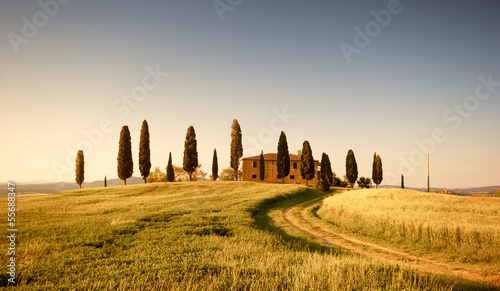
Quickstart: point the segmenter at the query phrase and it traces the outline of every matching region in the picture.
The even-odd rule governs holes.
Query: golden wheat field
[[[330,248],[317,248],[307,242],[307,237],[296,237],[280,224],[280,215],[268,214],[324,194],[320,191],[302,186],[245,182],[194,182],[190,183],[163,183],[78,190],[43,196],[20,196],[17,214],[19,229],[16,259],[18,263],[18,289],[23,290],[452,290],[455,286],[484,287],[478,283],[465,281],[386,263]],[[5,252],[0,257],[3,265],[9,260]],[[7,243],[3,240],[0,247],[5,249]],[[1,278],[5,285],[6,274]]]
[[[398,246],[405,249],[424,255],[430,255],[449,261],[455,261],[463,263],[486,266],[492,270],[500,270],[500,198],[466,197],[396,189],[370,189],[344,192],[325,199],[322,205],[317,211],[317,215],[344,231],[367,237],[376,241]]]

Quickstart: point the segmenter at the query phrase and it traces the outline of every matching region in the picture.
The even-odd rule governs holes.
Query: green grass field
[[[379,262],[323,246],[283,224],[279,213],[284,207],[323,194],[315,190],[298,185],[267,184],[246,182],[194,182],[190,183],[163,183],[78,190],[49,195],[18,196],[16,217],[19,230],[16,259],[18,263],[18,289],[87,290],[156,290],[160,289],[179,290],[451,290],[457,281],[453,279]],[[1,251],[2,266],[7,264],[7,251]],[[0,245],[1,250],[8,249],[5,238]],[[2,284],[6,286],[6,275],[2,272]],[[1,203],[8,203],[3,197]]]
[[[378,190],[372,189],[345,192],[325,199],[317,214],[345,232],[353,233],[374,239],[379,242],[387,243],[423,255],[430,255],[449,261],[481,266],[494,272],[500,272],[500,198],[472,197],[466,197],[429,193],[409,190],[391,189]]]

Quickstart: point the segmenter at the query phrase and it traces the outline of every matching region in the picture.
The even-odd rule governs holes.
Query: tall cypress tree
[[[323,181],[327,181],[330,185],[333,185],[333,173],[331,167],[331,163],[329,157],[326,153],[323,153],[322,155],[321,164],[321,168],[320,172],[321,178]]]
[[[284,183],[284,178],[289,175],[290,171],[290,158],[289,154],[287,141],[285,133],[282,130],[281,132],[278,144],[277,153],[277,168],[278,178],[282,178],[282,183]]]
[[[238,180],[238,170],[240,162],[240,158],[243,156],[242,135],[240,126],[237,120],[238,119],[234,119],[232,123],[231,130],[231,143],[230,164],[232,169],[233,167],[235,175],[235,180]]]
[[[150,152],[150,141],[148,124],[145,119],[142,124],[140,137],[139,154],[139,167],[141,174],[142,178],[144,179],[144,183],[147,183],[147,177],[149,176],[151,167]]]
[[[169,158],[166,171],[167,171],[166,176],[167,181],[169,182],[173,182],[175,178],[175,175],[172,163],[172,159],[171,152],[169,152]]]
[[[121,130],[120,135],[118,156],[117,159],[118,163],[117,170],[119,178],[124,181],[124,185],[126,185],[126,180],[132,176],[133,172],[133,163],[131,145],[131,139],[130,132],[128,126],[124,125]]]
[[[213,158],[212,169],[212,173],[213,181],[216,181],[218,177],[218,160],[217,153],[216,149],[214,149]]]
[[[351,188],[353,188],[358,176],[358,172],[356,160],[353,152],[351,148],[348,152],[346,159],[346,175],[351,186]]]
[[[401,178],[401,189],[405,189],[404,182],[404,176],[402,173]]]
[[[195,131],[193,126],[190,126],[187,131],[185,143],[184,147],[183,168],[189,175],[189,181],[192,181],[192,173],[195,172],[198,165],[198,161],[197,144]]]
[[[81,186],[84,180],[84,154],[82,150],[78,150],[76,159],[75,174],[75,180],[78,185],[79,185],[79,189],[81,189]]]
[[[301,177],[306,180],[306,187],[308,184],[308,180],[313,179],[315,176],[315,170],[314,159],[312,154],[312,150],[308,141],[307,140],[303,142],[303,147],[301,155],[301,169],[300,167]]]
[[[104,187],[107,187],[107,176],[105,176],[104,181]]]
[[[383,178],[382,162],[380,156],[375,153],[374,156],[372,171],[372,179],[375,184],[377,189],[379,185],[382,182]]]
[[[264,181],[265,177],[265,162],[264,158],[263,151],[261,151],[259,164],[260,168],[260,176],[259,174],[260,181]]]
[[[377,156],[377,161],[378,175],[377,179],[378,177],[376,184],[377,182],[377,189],[379,185],[383,180],[383,169],[381,157],[378,154]]]

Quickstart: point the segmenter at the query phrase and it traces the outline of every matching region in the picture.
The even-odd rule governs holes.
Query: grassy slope
[[[266,219],[255,210],[264,209],[280,195],[288,195],[300,200],[307,195],[319,195],[315,190],[307,190],[303,186],[233,182],[197,182],[193,183],[165,183],[89,189],[42,196],[23,196],[18,197],[17,220],[19,230],[17,259],[19,263],[20,287],[33,286],[37,289],[44,288],[100,290],[158,289],[163,288],[183,290],[190,289],[273,289],[301,290],[320,289],[360,290],[387,289],[447,289],[451,284],[440,277],[379,263],[349,254],[332,254],[326,251],[311,252],[308,245],[303,246],[294,239],[285,240],[273,232],[257,228],[253,215],[257,215],[257,222],[269,229],[274,223]],[[0,255],[3,266],[9,260],[5,251]],[[0,249],[7,249],[6,241],[2,239]],[[279,202],[284,207],[289,200]],[[1,203],[6,203],[6,199],[0,199]],[[5,274],[1,279],[5,284]]]
[[[327,198],[316,214],[343,230],[387,243],[422,254],[429,254],[447,260],[478,265],[500,271],[500,198],[487,198],[465,197],[427,193],[409,190],[390,189],[376,190],[372,189],[347,192]]]

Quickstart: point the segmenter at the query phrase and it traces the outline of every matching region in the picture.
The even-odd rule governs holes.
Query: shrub
[[[348,181],[344,180],[342,180],[339,178],[335,176],[333,178],[333,186],[336,187],[344,187],[344,188],[348,187]]]
[[[322,191],[329,191],[330,187],[330,184],[326,181],[322,180],[320,181],[315,184],[315,188]]]
[[[357,182],[359,187],[362,188],[371,188],[372,184],[372,180],[370,178],[364,177],[360,177]]]

